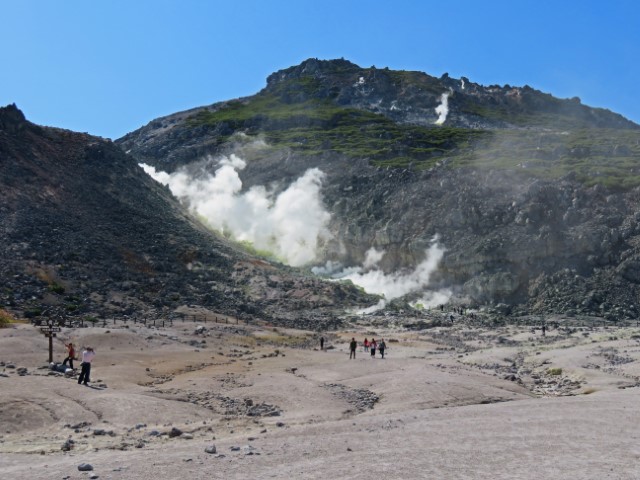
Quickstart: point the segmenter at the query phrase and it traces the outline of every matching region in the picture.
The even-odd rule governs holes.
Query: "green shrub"
[[[56,282],[53,282],[49,285],[48,290],[52,292],[60,295],[65,293],[65,286],[61,285]]]
[[[4,328],[8,326],[10,324],[15,322],[16,321],[14,317],[8,312],[2,309],[0,309],[0,328]]]
[[[557,376],[561,375],[563,371],[562,368],[556,367],[552,367],[554,368],[550,368],[547,370],[547,374],[553,376]]]

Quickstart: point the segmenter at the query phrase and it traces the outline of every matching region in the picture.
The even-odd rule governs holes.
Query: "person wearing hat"
[[[95,350],[91,347],[86,347],[82,354],[81,372],[78,380],[78,384],[82,384],[87,385],[90,380],[91,363],[95,356]]]

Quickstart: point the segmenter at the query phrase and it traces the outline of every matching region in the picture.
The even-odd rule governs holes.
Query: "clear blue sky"
[[[464,76],[480,84],[528,85],[562,98],[579,96],[586,105],[607,108],[640,123],[640,96],[636,86],[640,80],[640,2],[633,0],[521,0],[499,1],[311,0],[0,0],[0,106],[15,102],[32,122],[86,132],[115,139],[161,115],[255,93],[264,87],[266,77],[274,71],[294,65],[310,57],[327,59],[343,57],[360,65],[422,71],[438,76],[447,71],[453,78]]]

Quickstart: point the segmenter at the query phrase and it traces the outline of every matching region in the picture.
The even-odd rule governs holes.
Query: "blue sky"
[[[264,87],[267,75],[312,57],[327,59],[343,57],[360,65],[422,71],[438,76],[447,71],[453,78],[465,77],[482,84],[528,85],[562,98],[579,96],[586,105],[608,108],[640,124],[640,101],[636,85],[640,79],[640,2],[621,0],[518,1],[342,0],[338,1],[280,0],[249,1],[183,0],[0,0],[0,106],[15,102],[32,122],[80,131],[115,139],[161,115],[255,93]]]

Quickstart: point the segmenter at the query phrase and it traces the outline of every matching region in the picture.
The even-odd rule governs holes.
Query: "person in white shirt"
[[[78,384],[82,384],[87,385],[90,380],[91,362],[95,356],[95,350],[91,347],[86,347],[82,353],[81,373],[78,379]]]

